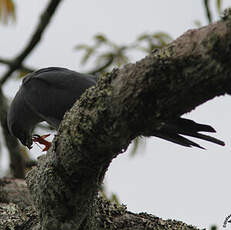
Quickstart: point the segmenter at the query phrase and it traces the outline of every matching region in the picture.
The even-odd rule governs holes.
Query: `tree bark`
[[[116,229],[197,229],[175,221],[164,221],[149,214],[134,214],[128,211],[122,206],[116,206],[103,200],[98,194],[99,189],[111,161],[126,150],[130,142],[139,135],[152,136],[166,122],[172,120],[193,109],[197,106],[217,96],[231,92],[231,17],[228,12],[220,22],[195,30],[190,30],[163,49],[155,51],[135,64],[129,64],[120,69],[116,69],[105,76],[101,76],[96,86],[91,88],[78,100],[70,111],[66,113],[63,121],[60,126],[58,133],[53,142],[52,149],[38,159],[38,166],[33,168],[27,175],[27,182],[38,217],[36,229],[60,229],[64,230]]]
[[[9,106],[8,106],[6,98],[2,92],[1,87],[0,89],[0,122],[2,129],[3,137],[4,135],[5,144],[7,147],[9,153],[10,163],[10,174],[15,178],[25,178],[25,171],[24,173],[25,167],[25,161],[23,157],[22,156],[22,151],[19,144],[17,139],[10,134],[8,129],[7,122],[7,113]]]
[[[33,205],[30,193],[28,189],[24,180],[20,179],[13,179],[5,178],[0,180],[0,226],[2,230],[11,229],[35,230],[42,229],[39,220],[39,218]],[[102,229],[140,230],[144,229],[146,230],[159,229],[163,230],[168,229],[185,230],[183,229],[192,230],[196,230],[197,228],[187,225],[182,222],[174,220],[162,220],[161,218],[145,213],[134,214],[126,210],[126,207],[121,205],[121,206],[111,203],[98,195],[97,200],[99,214],[97,222],[99,227],[91,229]],[[49,227],[45,229],[62,229],[60,228],[49,228]],[[64,229],[71,229],[69,228],[61,228]]]

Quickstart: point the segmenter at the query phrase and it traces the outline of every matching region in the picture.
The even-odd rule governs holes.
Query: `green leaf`
[[[101,187],[100,191],[104,199],[108,200],[115,203],[119,205],[120,204],[118,196],[114,193],[110,193],[112,194],[109,196],[107,195],[107,191],[105,190],[107,190],[105,186],[104,185],[102,186]]]
[[[90,48],[90,46],[89,45],[81,44],[80,45],[76,45],[74,48],[77,50],[82,50],[86,49],[86,50]]]
[[[88,47],[90,48],[86,49],[85,55],[83,57],[81,61],[82,64],[85,64],[93,54],[95,50],[94,48]]]
[[[8,23],[10,19],[15,22],[16,18],[15,13],[15,5],[13,1],[11,0],[0,0],[0,22],[4,23],[2,24],[6,24]]]
[[[201,28],[202,24],[200,20],[195,20],[194,22],[195,26],[199,28],[200,26]]]
[[[132,143],[132,148],[130,152],[130,156],[132,157],[136,155],[139,149],[140,150],[144,150],[146,146],[146,139],[141,137],[138,137],[134,139]]]
[[[96,40],[96,42],[102,43],[106,43],[108,40],[105,35],[101,34],[98,34],[94,36],[94,40]]]
[[[140,35],[137,39],[137,41],[141,41],[146,40],[150,37],[149,36],[148,34],[144,34]]]
[[[115,193],[112,193],[110,198],[110,202],[111,201],[117,204],[118,206],[120,203],[118,197]]]
[[[146,53],[149,53],[156,48],[161,48],[165,46],[170,42],[172,41],[172,39],[170,35],[166,33],[162,32],[156,32],[158,33],[148,34],[143,34],[137,38],[136,42],[137,42],[136,46],[134,48],[138,49]]]

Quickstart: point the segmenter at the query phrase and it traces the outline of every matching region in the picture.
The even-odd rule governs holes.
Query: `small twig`
[[[209,5],[209,0],[204,0],[204,5],[207,17],[209,23],[212,23],[212,17]]]
[[[112,55],[107,61],[106,63],[101,66],[94,69],[88,72],[88,74],[90,74],[95,75],[95,74],[99,73],[104,70],[111,65],[114,59],[114,58]]]
[[[22,65],[18,68],[22,71],[27,72],[32,72],[36,70],[33,68]],[[12,65],[13,61],[8,59],[5,59],[0,57],[0,63],[3,64],[10,66]]]

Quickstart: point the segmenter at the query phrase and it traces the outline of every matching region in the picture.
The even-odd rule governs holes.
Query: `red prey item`
[[[41,151],[47,151],[51,146],[51,142],[50,142],[44,139],[46,138],[51,135],[49,134],[48,134],[41,136],[36,134],[32,136],[34,137],[32,138],[33,142],[36,142],[45,146],[45,148]]]

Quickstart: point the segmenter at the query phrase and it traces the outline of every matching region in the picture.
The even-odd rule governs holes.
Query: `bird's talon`
[[[36,134],[32,136],[34,137],[32,138],[33,142],[36,142],[45,146],[45,148],[41,151],[47,151],[51,146],[51,142],[50,142],[44,139],[46,138],[51,135],[49,134],[48,134],[41,136]]]

